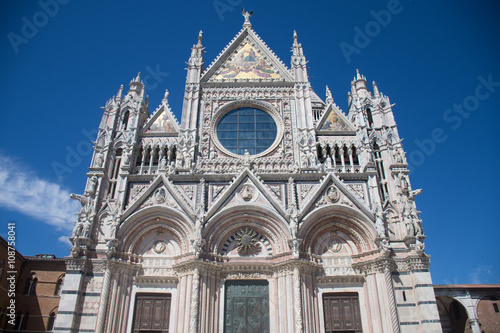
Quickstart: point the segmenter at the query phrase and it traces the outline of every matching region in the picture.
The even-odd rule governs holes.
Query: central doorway
[[[224,333],[269,333],[269,285],[268,281],[262,280],[230,280],[225,282],[225,308]]]

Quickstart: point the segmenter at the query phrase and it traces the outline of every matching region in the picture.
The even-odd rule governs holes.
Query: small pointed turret
[[[203,32],[200,30],[198,37],[197,45],[193,45],[191,55],[187,63],[188,66],[187,71],[186,83],[184,96],[184,100],[182,112],[181,127],[183,129],[189,129],[196,128],[198,113],[199,83],[200,85],[201,74],[204,70],[204,63],[203,52],[204,48],[202,44]],[[168,97],[167,91],[165,97]]]
[[[187,83],[198,83],[199,81],[200,75],[203,70],[204,61],[203,58],[203,52],[204,48],[202,44],[203,32],[200,30],[198,37],[198,41],[196,45],[193,45],[191,55],[188,62],[188,66]]]
[[[309,82],[307,70],[307,61],[303,52],[302,46],[298,41],[298,37],[296,31],[294,31],[293,36],[294,41],[293,41],[291,61],[291,69],[294,80],[297,85],[296,86],[295,94],[298,107],[303,113],[300,117],[302,118],[298,124],[299,128],[313,128],[313,113],[312,109],[311,96],[313,93]]]
[[[198,58],[202,58],[202,53],[204,49],[202,44],[203,34],[202,30],[200,30],[198,37],[198,39],[197,44],[193,45],[191,54],[190,59],[190,63],[191,61],[191,59]]]
[[[380,97],[380,94],[377,86],[375,81],[373,81],[372,84],[374,92],[374,97]]]
[[[298,36],[295,30],[293,36],[294,40],[292,50],[291,67],[294,72],[294,77],[297,82],[308,82],[307,67],[307,62],[303,53],[302,45],[298,41]]]
[[[123,85],[120,85],[120,87],[116,95],[115,99],[117,100],[121,100],[122,98],[123,89]]]
[[[332,103],[334,102],[332,94],[328,86],[326,86],[326,95],[325,100],[327,104]]]
[[[298,56],[303,56],[303,51],[302,47],[300,43],[298,43],[298,37],[296,32],[294,29],[293,39],[294,37],[293,50],[293,55]]]

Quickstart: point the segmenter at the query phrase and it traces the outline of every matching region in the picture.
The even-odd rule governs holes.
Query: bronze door
[[[232,281],[227,281],[225,285],[225,321],[224,323],[225,333],[269,333],[269,289],[267,281],[255,280],[234,280]]]
[[[334,332],[355,333],[362,332],[358,294],[327,294],[323,295],[323,302],[325,325],[325,329],[326,333]]]
[[[171,299],[171,294],[137,294],[135,306],[133,328],[133,333],[164,333],[169,332],[169,323]]]

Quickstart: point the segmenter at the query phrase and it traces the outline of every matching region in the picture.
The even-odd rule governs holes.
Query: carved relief
[[[159,240],[155,242],[152,247],[153,251],[157,254],[161,254],[165,252],[166,248],[166,245],[164,241],[160,240]]]
[[[251,201],[255,201],[257,194],[256,190],[252,185],[246,184],[241,188],[241,189],[238,194],[240,198],[247,202]]]
[[[365,193],[364,186],[361,184],[348,184],[349,188],[361,199],[364,200],[365,198]]]
[[[339,201],[340,197],[340,193],[337,187],[333,185],[329,187],[326,192],[326,200],[331,203],[335,203]]]
[[[166,200],[167,194],[167,190],[166,192],[165,188],[157,188],[159,189],[155,190],[154,195],[153,193],[154,202],[158,204],[164,203]]]
[[[139,209],[140,209],[154,205],[166,205],[172,207],[178,208],[179,207],[175,200],[170,194],[164,186],[158,188],[140,205]]]
[[[257,236],[258,234],[253,230],[249,228],[245,228],[236,233],[236,237],[235,239],[237,243],[238,252],[241,254],[248,254],[260,250],[260,245],[258,242]]]
[[[336,238],[332,238],[329,242],[328,247],[328,251],[332,252],[333,253],[337,253],[341,251],[342,249],[342,242],[340,239]]]

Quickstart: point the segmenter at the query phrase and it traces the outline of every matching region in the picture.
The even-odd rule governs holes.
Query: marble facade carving
[[[356,294],[361,305],[360,315],[363,332],[440,332],[441,328],[429,271],[429,258],[424,247],[425,235],[414,198],[422,191],[411,188],[406,161],[389,99],[376,88],[372,94],[367,85],[366,78],[358,72],[351,84],[347,114],[335,104],[329,88],[324,101],[315,93],[308,80],[305,54],[295,32],[293,37],[291,66],[287,67],[252,29],[249,14],[245,12],[245,25],[208,68],[204,67],[202,36],[201,31],[189,57],[181,123],[177,121],[168,103],[168,92],[152,116],[148,110],[144,85],[139,75],[131,81],[129,91],[123,96],[122,90],[106,103],[84,195],[71,194],[82,205],[71,240],[73,245],[56,326],[57,332],[134,332],[136,297],[142,294],[170,294],[169,329],[173,332],[222,332],[224,326],[225,282],[235,280],[260,280],[269,283],[269,332],[324,332],[323,295]],[[271,116],[277,127],[275,139],[263,153],[239,155],[228,151],[219,136],[218,122],[226,113],[236,108],[258,108]],[[410,303],[415,311],[406,311]],[[110,170],[118,170],[116,177]]]

